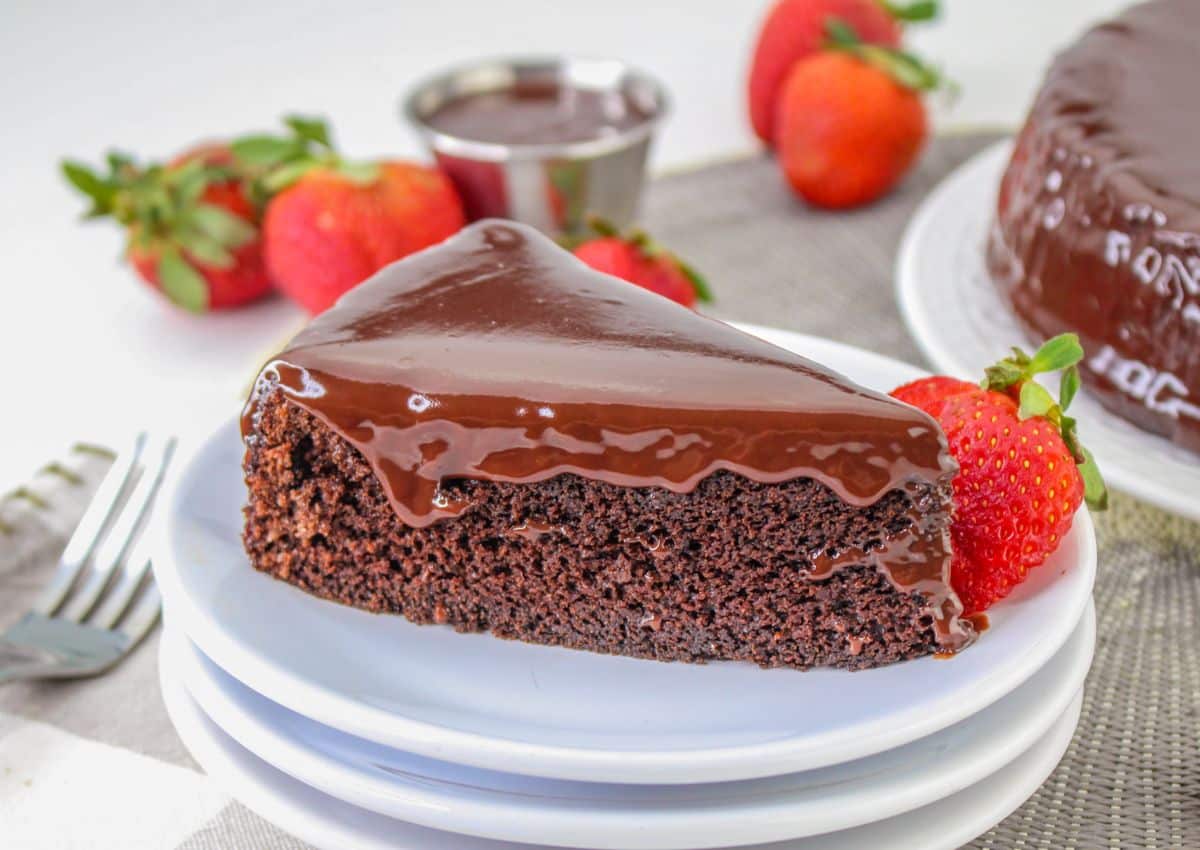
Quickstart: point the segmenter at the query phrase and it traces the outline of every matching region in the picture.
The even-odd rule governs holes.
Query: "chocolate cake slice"
[[[853,384],[814,363],[612,277],[593,272],[532,228],[484,220],[444,243],[384,269],[310,324],[260,375],[243,417],[247,486],[245,544],[252,566],[322,597],[377,612],[539,643],[662,660],[743,659],[767,666],[863,668],[964,647],[974,635],[949,584],[950,481],[956,469],[937,424],[920,411]]]

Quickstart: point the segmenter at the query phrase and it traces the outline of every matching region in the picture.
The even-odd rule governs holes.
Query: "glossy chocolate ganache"
[[[446,242],[391,266],[345,296],[263,369],[244,414],[243,434],[252,440],[258,401],[278,391],[357,447],[377,475],[401,521],[416,528],[451,519],[470,506],[447,497],[441,482],[459,479],[533,483],[566,473],[618,485],[687,492],[717,470],[728,470],[766,484],[804,477],[822,482],[850,505],[870,505],[892,490],[945,485],[956,471],[939,427],[922,412],[854,385],[812,362],[622,281],[593,271],[530,227],[492,220],[476,223]],[[914,503],[911,526],[870,552],[825,553],[813,559],[809,577],[821,579],[845,563],[875,561],[899,589],[923,593],[942,648],[958,648],[974,634],[949,586],[949,547],[943,513]]]
[[[988,256],[991,273],[1029,333],[1040,340],[1065,331],[1078,331],[1085,348],[1084,378],[1091,391],[1119,415],[1200,453],[1200,101],[1196,98],[1200,79],[1200,3],[1193,0],[1155,0],[1092,30],[1054,62],[1022,133],[1003,181]]]
[[[484,142],[506,144],[557,144],[587,141],[619,134],[646,122],[651,116],[632,97],[621,91],[593,90],[554,81],[523,81],[509,88],[460,95],[447,101],[427,118],[428,125],[438,131],[460,138]]]

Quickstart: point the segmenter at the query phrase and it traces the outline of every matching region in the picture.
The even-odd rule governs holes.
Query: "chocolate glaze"
[[[504,144],[544,144],[589,141],[630,129],[645,122],[649,116],[630,98],[618,91],[589,90],[548,81],[528,81],[508,89],[462,95],[446,102],[426,119],[429,126],[448,135],[475,141]]]
[[[1055,61],[1032,110],[1002,183],[997,216],[989,243],[988,260],[991,273],[1030,335],[1040,340],[1067,330],[1078,332],[1088,355],[1082,372],[1089,388],[1106,406],[1143,427],[1200,453],[1200,159],[1195,148],[1200,135],[1200,110],[1196,106],[1196,44],[1200,37],[1200,4],[1190,0],[1159,0],[1136,7],[1090,32]]]
[[[922,412],[861,388],[805,359],[617,279],[593,271],[533,229],[509,222],[483,221],[432,249],[394,264],[343,297],[263,369],[243,416],[243,435],[252,440],[258,400],[278,391],[331,427],[359,450],[377,473],[400,520],[416,528],[454,517],[469,506],[446,497],[440,482],[460,478],[534,483],[566,472],[619,485],[687,491],[721,468],[764,483],[807,477],[823,482],[848,503],[861,506],[918,481],[945,486],[957,470],[938,425]],[[828,553],[814,560],[811,577],[820,579],[842,563],[875,561],[899,589],[923,593],[942,648],[962,647],[973,634],[948,583],[949,553],[945,506],[913,503],[911,528],[866,553]],[[551,533],[552,529],[514,528],[514,534]]]

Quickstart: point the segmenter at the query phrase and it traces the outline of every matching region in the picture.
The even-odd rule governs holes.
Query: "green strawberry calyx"
[[[917,23],[935,20],[940,15],[940,10],[938,0],[917,0],[907,3],[889,2],[889,0],[881,0],[881,4],[889,15],[899,21],[906,23]]]
[[[282,119],[287,131],[280,134],[252,134],[233,139],[231,147],[236,163],[250,177],[251,197],[261,208],[275,195],[294,184],[310,171],[325,170],[332,171],[357,184],[370,184],[378,178],[378,164],[348,161],[337,152],[327,123],[321,118],[289,114]]]
[[[237,262],[233,252],[257,237],[255,224],[218,205],[202,200],[209,186],[238,178],[228,166],[206,162],[203,156],[190,157],[176,164],[138,164],[131,156],[111,151],[106,158],[106,169],[96,169],[77,160],[63,160],[60,168],[66,180],[92,202],[84,219],[111,217],[128,230],[128,250],[155,259],[160,286],[171,301],[193,312],[204,312],[208,306],[208,290],[200,269],[229,269]]]
[[[882,71],[899,84],[917,92],[926,92],[944,88],[953,90],[953,86],[938,69],[928,64],[910,51],[864,42],[852,25],[840,18],[830,17],[825,22],[826,48],[847,53]]]
[[[1086,504],[1093,510],[1105,510],[1108,500],[1107,487],[1091,453],[1083,445],[1078,437],[1077,420],[1065,413],[1080,387],[1079,363],[1085,354],[1076,333],[1064,333],[1047,341],[1031,356],[1015,346],[1010,356],[987,368],[981,387],[1005,393],[1019,400],[1019,418],[1042,417],[1054,425],[1075,460],[1084,483]],[[1036,375],[1062,371],[1057,401],[1047,389],[1035,380]]]
[[[604,238],[616,238],[632,246],[647,258],[665,258],[675,265],[686,278],[694,290],[697,300],[703,303],[711,303],[715,300],[710,286],[705,278],[691,265],[653,239],[647,232],[639,228],[624,233],[611,222],[601,217],[592,215],[586,219],[592,235],[574,238],[568,237],[562,244],[569,249],[573,249],[593,236]]]

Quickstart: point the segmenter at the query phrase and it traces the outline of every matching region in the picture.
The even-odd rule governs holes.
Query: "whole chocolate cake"
[[[246,547],[254,567],[318,595],[376,612],[533,642],[664,660],[746,659],[763,665],[867,667],[965,646],[974,635],[949,584],[950,481],[956,469],[937,424],[920,411],[861,388],[795,355],[613,277],[594,272],[538,232],[514,223],[484,220],[441,245],[394,264],[342,298],[263,369],[245,411]]]
[[[1054,62],[1023,130],[1003,181],[988,253],[991,273],[1027,330],[1040,341],[1064,331],[1077,331],[1088,353],[1082,372],[1089,389],[1117,414],[1200,453],[1200,153],[1200,107],[1196,96],[1200,80],[1200,1],[1158,0],[1135,7],[1115,20],[1093,29]]]

